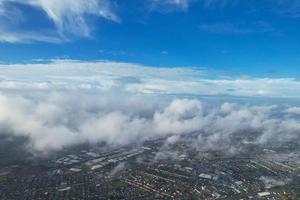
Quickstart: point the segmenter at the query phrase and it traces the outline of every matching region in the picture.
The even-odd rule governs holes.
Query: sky
[[[220,71],[226,75],[232,75],[282,78],[291,77],[299,79],[300,47],[300,2],[296,0],[147,0],[76,0],[71,2],[67,0],[0,0],[0,62],[8,63],[32,62],[32,60],[63,59],[88,60],[107,60],[141,64],[149,66],[162,67],[203,67]]]
[[[225,151],[232,151],[232,144],[228,138],[237,133],[241,134],[247,131],[259,133],[252,142],[262,145],[270,143],[283,144],[299,140],[300,126],[300,55],[300,1],[294,0],[101,0],[0,0],[0,136],[23,137],[28,138],[28,150],[36,152],[46,152],[58,150],[74,144],[104,142],[114,145],[122,145],[157,137],[180,137],[185,134],[197,133],[196,147],[207,149],[220,148]]]

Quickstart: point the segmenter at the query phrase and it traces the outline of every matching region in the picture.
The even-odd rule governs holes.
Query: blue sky
[[[66,0],[49,1],[45,0],[1,0],[0,5],[0,61],[6,63],[30,62],[34,59],[51,59],[56,58],[83,60],[109,60],[136,63],[151,66],[181,66],[203,67],[214,70],[229,76],[281,77],[287,77],[300,78],[299,66],[300,62],[300,2],[296,0],[165,0],[92,0],[87,2],[82,0],[72,1],[72,5]]]

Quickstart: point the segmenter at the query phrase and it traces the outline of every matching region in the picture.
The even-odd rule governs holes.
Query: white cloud
[[[157,9],[161,8],[161,6],[173,8],[176,8],[182,10],[187,10],[189,7],[192,1],[193,0],[151,0],[152,2],[152,6],[153,6]]]
[[[1,74],[0,75],[0,89],[29,90],[33,88],[38,89],[50,90],[54,88],[62,90],[65,89],[106,90],[117,89],[128,93],[177,95],[214,96],[257,97],[290,98],[299,98],[300,90],[300,81],[292,78],[257,78],[253,77],[245,78],[228,78],[220,77],[214,72],[214,79],[210,79],[210,71],[203,69],[187,67],[163,68],[151,67],[130,63],[123,63],[104,61],[97,61],[89,62],[69,60],[53,60],[52,62],[41,64],[24,64],[0,65]]]
[[[222,105],[214,105],[214,108],[204,107],[199,100],[177,99],[172,100],[160,99],[160,104],[144,111],[142,106],[138,106],[130,100],[138,97],[130,95],[122,98],[117,94],[113,94],[112,98],[123,99],[116,104],[110,101],[103,101],[109,94],[102,93],[98,94],[84,93],[79,94],[71,92],[53,92],[41,95],[34,94],[31,98],[27,95],[0,93],[0,134],[13,134],[17,136],[25,136],[29,138],[31,148],[38,151],[45,152],[52,150],[58,150],[63,147],[86,142],[92,143],[103,142],[114,145],[127,144],[151,138],[172,135],[167,142],[176,142],[180,135],[194,133],[198,134],[198,140],[194,141],[197,148],[202,149],[212,148],[217,149],[222,148],[227,149],[231,146],[230,137],[235,134],[252,134],[259,132],[253,141],[258,144],[264,144],[274,142],[279,144],[291,141],[297,141],[300,129],[299,121],[291,117],[280,118],[274,117],[272,113],[280,111],[268,106],[245,106],[237,105],[225,114],[221,110]],[[156,103],[145,96],[141,98],[144,106]],[[122,104],[127,104],[123,108]]]
[[[2,0],[0,4],[0,33],[1,31],[0,41],[9,42],[32,42],[36,41],[53,42],[57,42],[68,41],[69,36],[78,36],[89,37],[91,33],[91,27],[87,20],[88,16],[92,16],[101,17],[112,21],[119,22],[120,18],[114,13],[108,0],[91,0],[87,1],[83,0],[71,0],[73,1],[65,0]],[[27,31],[23,29],[18,29],[18,25],[15,21],[22,21],[23,18],[27,16],[26,12],[22,10],[16,5],[23,4],[40,10],[46,14],[50,21],[54,23],[56,30],[47,30]],[[9,21],[5,20],[9,17]],[[8,8],[7,5],[11,5]],[[35,20],[34,18],[29,20]]]
[[[259,133],[254,142],[260,144],[271,142],[283,143],[289,141],[296,141],[300,131],[299,120],[292,115],[286,115],[287,112],[298,110],[293,107],[283,107],[271,105],[242,105],[237,102],[233,103],[217,103],[201,101],[196,97],[187,99],[183,97],[187,94],[194,95],[215,95],[219,97],[224,94],[250,97],[257,96],[257,90],[266,91],[259,94],[265,97],[299,97],[299,81],[292,79],[261,79],[257,78],[239,79],[208,79],[208,71],[191,68],[157,68],[128,63],[107,62],[103,61],[87,62],[67,60],[55,60],[50,63],[42,64],[26,64],[0,65],[0,134],[11,134],[28,137],[32,148],[43,152],[60,149],[65,146],[86,142],[92,143],[103,142],[110,144],[127,144],[149,138],[176,135],[176,141],[182,135],[192,133],[198,134],[198,140],[194,141],[197,148],[222,148],[226,149],[230,148],[230,137],[235,134]],[[227,87],[235,89],[228,91]]]
[[[33,32],[12,32],[5,30],[1,30],[0,28],[0,34],[1,32],[0,38],[0,42],[17,43],[23,43],[42,42],[57,43],[61,43],[64,39],[66,42],[66,39],[60,38],[55,35],[45,35]]]
[[[164,134],[177,134],[190,133],[198,130],[202,123],[201,112],[202,114],[202,106],[200,102],[196,100],[190,100],[185,99],[181,100],[175,100],[167,107],[161,112],[155,113],[154,117],[154,121],[155,127],[159,133]]]
[[[179,7],[183,9],[187,9],[188,8],[191,1],[189,0],[168,0],[168,3],[171,4],[172,4]]]
[[[285,111],[286,113],[291,114],[299,114],[300,116],[300,107],[289,107],[291,108],[287,108]]]

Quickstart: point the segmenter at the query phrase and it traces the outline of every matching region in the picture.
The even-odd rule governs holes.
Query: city
[[[245,151],[229,155],[221,151],[197,151],[190,146],[190,135],[170,143],[168,138],[147,141],[142,144],[115,148],[102,145],[87,148],[67,149],[51,158],[35,160],[25,166],[8,166],[0,170],[0,199],[14,199],[150,199],[293,199],[300,199],[300,153],[299,148],[291,152],[292,145],[277,147],[262,147],[251,144],[245,144]]]

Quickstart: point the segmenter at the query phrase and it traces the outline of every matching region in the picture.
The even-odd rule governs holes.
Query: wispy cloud
[[[41,42],[56,43],[60,43],[68,41],[68,39],[64,37],[59,37],[58,35],[54,34],[53,35],[49,34],[45,34],[42,32],[24,32],[20,31],[16,32],[0,29],[0,42],[17,43],[24,43]]]
[[[211,33],[216,34],[228,34],[241,35],[255,33],[276,33],[275,29],[268,23],[263,21],[257,21],[259,22],[249,24],[249,22],[247,25],[222,22],[218,22],[209,24],[201,24],[198,26],[200,30]]]
[[[34,42],[39,41],[56,43],[70,41],[76,37],[90,37],[95,26],[90,20],[91,16],[101,18],[118,23],[121,22],[121,19],[114,9],[115,1],[109,0],[75,0],[71,1],[67,0],[0,0],[0,42],[9,42],[14,43],[19,42]],[[154,10],[171,11],[181,11],[188,12],[192,6],[197,4],[198,12],[205,12],[206,9],[214,9],[223,10],[228,9],[231,13],[233,8],[248,14],[260,12],[272,13],[282,17],[300,18],[300,5],[299,1],[293,0],[264,0],[259,3],[255,0],[244,1],[240,0],[148,0],[144,5]],[[245,34],[255,32],[272,32],[272,27],[266,24],[254,25],[250,27],[238,25],[231,21],[227,22],[204,23],[199,26],[202,29],[214,33],[224,33]],[[36,24],[33,29],[29,29],[23,24],[29,24],[37,19],[30,17],[31,8],[45,16],[46,24],[52,24],[46,29]]]
[[[170,52],[164,50],[159,53],[163,55],[168,55],[169,53]]]
[[[82,0],[76,0],[72,1],[64,0],[54,0],[50,1],[46,0],[2,0],[0,4],[0,19],[1,23],[0,28],[1,34],[0,41],[13,42],[26,42],[39,41],[50,42],[67,41],[69,36],[74,36],[89,37],[91,33],[91,27],[87,20],[87,16],[92,16],[101,17],[116,22],[120,22],[120,18],[115,14],[111,6],[110,1],[106,0],[92,0],[88,1]],[[31,9],[37,9],[45,13],[47,17],[54,25],[56,29],[54,30],[50,30],[51,34],[48,34],[49,30],[45,30],[27,31],[22,28],[19,28],[18,24],[22,24],[22,19],[27,16],[27,11],[20,7],[21,4],[31,7]],[[32,21],[36,19],[28,19]]]
[[[157,9],[168,10],[172,9],[179,10],[177,9],[185,11],[190,7],[190,4],[195,0],[150,0],[151,4],[151,7]]]
[[[250,0],[246,1],[242,0],[200,0],[197,2],[202,2],[204,6],[204,8],[219,8],[223,9],[230,8],[240,8],[238,7],[242,6],[248,10],[245,10],[245,12],[249,12],[249,8],[251,12],[259,11],[262,12],[272,13],[284,17],[299,18],[300,16],[300,2],[297,0]]]
[[[199,28],[200,29],[207,32],[217,34],[247,34],[252,32],[252,30],[246,28],[242,28],[235,25],[231,23],[214,23],[210,24],[202,24],[198,26]]]
[[[171,6],[179,8],[182,10],[186,10],[194,4],[192,3],[196,4],[201,5],[203,9],[222,9],[220,10],[229,9],[243,9],[239,11],[242,11],[249,13],[253,12],[256,13],[257,11],[271,13],[285,17],[298,18],[300,17],[300,2],[297,0],[246,0],[248,1],[242,0],[165,0],[167,1],[159,0],[151,0],[161,6]]]
[[[296,0],[278,0],[276,3],[277,9],[276,11],[283,16],[295,18],[299,18],[300,16],[300,2]]]

